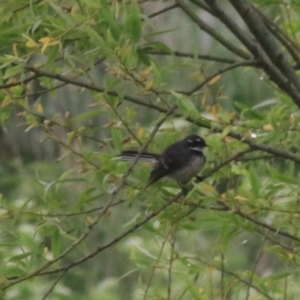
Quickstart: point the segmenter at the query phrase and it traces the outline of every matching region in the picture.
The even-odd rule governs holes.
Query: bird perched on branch
[[[207,145],[204,139],[197,135],[189,135],[183,139],[169,146],[160,154],[144,152],[140,154],[138,161],[143,162],[150,162],[154,165],[150,175],[147,187],[166,176],[170,177],[176,180],[181,187],[195,176],[199,180],[201,179],[197,175],[205,165],[206,159],[203,150]],[[138,155],[139,151],[131,150],[125,150],[113,159],[116,160],[133,161]]]

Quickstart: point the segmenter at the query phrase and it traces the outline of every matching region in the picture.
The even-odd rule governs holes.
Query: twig
[[[86,156],[77,151],[68,144],[63,140],[62,140],[55,136],[48,133],[47,132],[47,137],[55,141],[61,145],[65,148],[69,150],[70,152],[79,157],[84,161],[97,169],[99,168],[99,165],[96,164],[90,160],[86,158]]]
[[[17,214],[30,215],[38,217],[47,217],[51,218],[56,217],[70,217],[87,214],[97,211],[98,211],[104,208],[103,206],[95,208],[79,212],[69,213],[57,213],[53,214],[41,213],[37,213],[30,211],[24,211],[22,210],[17,212]],[[14,213],[13,209],[12,209],[5,207],[1,207],[0,205],[0,209],[6,210],[7,212],[12,214]],[[125,200],[120,200],[109,206],[112,207],[116,206],[125,202]]]
[[[199,28],[207,33],[215,39],[227,49],[231,52],[242,58],[247,59],[251,59],[251,55],[235,45],[224,38],[224,36],[214,29],[208,26],[207,23],[202,20],[196,14],[183,0],[176,0],[177,5],[189,16],[191,20],[195,22],[199,27]]]
[[[209,177],[213,174],[215,173],[222,168],[227,165],[231,162],[238,159],[238,158],[243,156],[244,155],[250,152],[251,152],[255,151],[256,150],[251,148],[251,147],[244,150],[238,152],[234,154],[219,164],[211,170],[203,174],[202,178],[205,179]]]
[[[171,295],[172,277],[172,267],[174,260],[175,246],[176,236],[175,225],[173,225],[171,229],[172,230],[171,235],[171,243],[170,241],[171,246],[171,250],[169,264],[168,271],[167,288],[167,300],[172,300]]]
[[[171,5],[162,9],[162,10],[155,12],[147,16],[147,18],[152,18],[164,13],[171,10],[175,8],[177,8],[177,4],[173,4],[175,5]]]
[[[250,286],[257,291],[262,295],[268,299],[270,300],[274,300],[274,298],[269,295],[265,292],[258,286],[254,285],[253,283],[248,281],[244,279],[236,273],[228,270],[227,271],[224,267],[223,269],[216,265],[211,265],[213,264],[209,263],[198,257],[187,257],[187,258],[200,261],[200,262],[204,264],[220,271],[223,271],[224,273],[229,275],[235,278],[239,281],[247,286]]]
[[[216,0],[204,0],[214,11],[218,17],[229,29],[243,44],[252,54],[256,58],[260,59],[264,70],[269,75],[270,79],[276,83],[280,88],[293,98],[294,102],[300,107],[300,97],[299,93],[295,88],[280,71],[275,62],[274,65],[271,58],[266,54],[261,45],[254,40],[249,34],[240,28],[240,27],[233,19],[219,4]],[[238,5],[239,0],[238,1],[230,0],[232,4],[234,3]],[[269,37],[271,35],[266,28],[266,33]],[[260,22],[265,29],[265,27],[259,17]],[[255,25],[256,30],[260,30],[257,25]],[[241,3],[245,3],[244,1],[240,1]],[[261,35],[259,41],[262,39]],[[277,46],[276,49],[277,52]]]
[[[68,270],[63,270],[56,280],[53,283],[49,289],[45,294],[41,300],[46,300],[46,299],[51,293],[55,287],[57,285],[64,275]]]
[[[110,106],[114,113],[118,118],[124,126],[126,129],[131,135],[137,143],[141,146],[142,146],[142,143],[138,137],[134,132],[135,131],[132,131],[130,127],[127,123],[121,116],[118,112],[113,105],[110,105]]]
[[[210,75],[204,80],[199,84],[189,91],[188,92],[180,91],[178,92],[189,96],[190,96],[196,92],[196,91],[201,89],[202,87],[208,83],[215,77],[219,75],[229,71],[236,68],[243,66],[259,66],[260,64],[258,60],[251,60],[247,61],[243,61],[234,63],[224,68],[220,69],[214,73]]]
[[[246,298],[244,299],[248,300],[250,295],[250,291],[251,285],[253,281],[254,276],[256,269],[256,268],[261,257],[263,253],[263,248],[266,241],[266,238],[265,238],[262,244],[262,246],[261,246],[257,255],[257,257],[254,264],[250,278],[249,285],[247,291]]]
[[[35,75],[32,75],[22,80],[14,82],[7,83],[0,85],[0,89],[6,89],[16,86],[20,86],[35,79],[36,79],[42,75],[33,74]]]
[[[146,300],[148,292],[150,288],[156,267],[162,255],[163,251],[164,248],[168,240],[168,238],[171,233],[172,227],[171,227],[162,243],[158,254],[155,262],[152,266],[151,272],[148,281],[145,291],[143,295],[143,300]]]
[[[224,267],[224,253],[222,253],[221,256],[221,271],[220,269],[221,273],[221,300],[225,300],[225,285],[224,278],[225,280]]]
[[[250,161],[260,160],[264,159],[262,160],[270,159],[274,158],[274,155],[263,155],[259,156],[253,157],[248,157],[238,158],[237,161],[241,161],[245,162]]]
[[[214,16],[214,12],[207,6],[198,0],[190,0],[190,1],[207,12]]]
[[[294,69],[293,69],[285,55],[280,48],[277,42],[269,32],[265,26],[261,19],[253,8],[253,6],[244,0],[230,0],[231,4],[233,5],[252,33],[259,42],[261,46],[264,50],[271,60],[294,86],[299,94],[300,90],[300,80]],[[297,104],[300,105],[300,103]]]
[[[197,55],[189,53],[182,52],[178,51],[174,51],[171,53],[166,52],[162,51],[158,51],[152,50],[154,51],[150,51],[149,54],[154,55],[166,55],[170,56],[173,55],[177,57],[193,58],[197,58],[198,59],[218,62],[222,63],[233,64],[238,62],[237,60],[228,58],[210,55],[203,55],[199,54]]]
[[[277,241],[273,238],[266,234],[263,230],[258,229],[254,230],[264,238],[274,244],[277,245],[282,248],[286,250],[284,251],[292,252],[290,253],[296,254],[294,249],[283,244]]]
[[[297,44],[288,36],[282,31],[280,27],[276,25],[277,24],[271,21],[261,12],[255,7],[253,5],[253,8],[261,17],[264,23],[268,29],[278,40],[282,45],[284,45],[287,50],[293,58],[298,66],[300,66],[300,57],[298,53],[300,49],[299,48]]]
[[[295,241],[300,242],[300,238],[289,233],[284,231],[282,231],[277,228],[275,228],[270,225],[257,220],[242,212],[241,210],[237,209],[233,209],[234,213],[248,220],[253,223],[269,230],[272,232],[276,233]],[[222,201],[219,201],[218,203],[228,210],[233,210],[227,204]]]

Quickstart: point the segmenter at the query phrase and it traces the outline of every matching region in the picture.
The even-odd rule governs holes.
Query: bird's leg
[[[203,181],[204,180],[203,177],[197,175],[195,176],[196,178],[196,182],[199,183]]]
[[[185,195],[189,192],[190,188],[185,184],[177,180],[177,182],[180,187],[183,194]]]

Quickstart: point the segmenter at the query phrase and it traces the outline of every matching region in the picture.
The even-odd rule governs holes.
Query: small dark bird
[[[195,176],[200,179],[197,175],[204,166],[206,159],[203,152],[204,149],[207,145],[204,139],[197,135],[189,135],[183,139],[169,146],[160,154],[144,152],[139,156],[139,161],[144,162],[150,162],[154,165],[150,175],[147,187],[166,176],[170,177],[176,180],[181,187]],[[138,154],[138,151],[130,150],[121,151],[121,154],[115,157],[114,160],[120,160],[131,161],[135,159]]]

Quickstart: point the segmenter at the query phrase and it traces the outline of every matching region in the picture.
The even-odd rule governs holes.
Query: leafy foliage
[[[299,4],[257,0],[252,4],[244,0],[215,1],[202,0],[166,2],[89,0],[75,1],[27,1],[13,0],[1,3],[0,67],[1,175],[0,190],[1,245],[1,299],[190,299],[297,299],[299,292],[299,175],[300,80],[298,76],[300,47],[298,42]],[[199,134],[208,142],[206,169],[202,172],[203,182],[192,181],[187,195],[173,182],[163,179],[145,190],[150,165],[118,162],[111,159],[122,149],[147,149],[158,152],[191,132]]]

